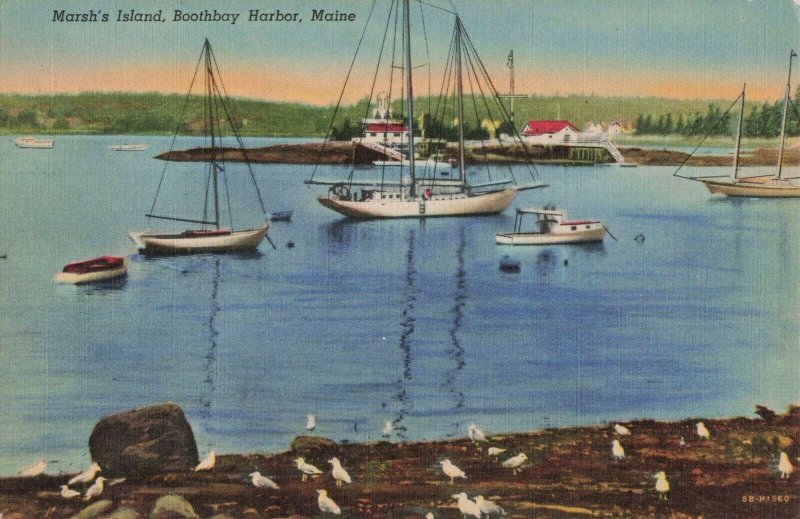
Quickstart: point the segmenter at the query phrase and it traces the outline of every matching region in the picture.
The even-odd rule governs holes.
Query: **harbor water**
[[[58,136],[53,150],[16,149],[11,136],[0,139],[0,254],[8,255],[0,264],[0,475],[12,474],[39,457],[50,460],[50,472],[72,472],[88,464],[87,441],[94,424],[106,414],[165,400],[181,405],[193,427],[201,452],[283,451],[304,429],[306,413],[317,415],[316,434],[340,441],[375,441],[387,420],[395,421],[394,441],[462,437],[472,421],[491,433],[649,417],[660,419],[751,415],[757,402],[779,410],[800,399],[800,225],[797,201],[711,198],[702,184],[672,177],[673,167],[537,167],[547,188],[520,192],[514,206],[536,207],[552,203],[576,219],[601,219],[617,239],[591,246],[497,247],[493,233],[513,228],[514,208],[490,217],[356,222],[342,218],[315,202],[317,192],[304,185],[314,166],[253,165],[254,174],[269,210],[294,209],[291,222],[274,222],[269,231],[275,250],[265,241],[256,254],[142,258],[126,233],[162,225],[146,218],[165,163],[152,157],[169,148],[172,137]],[[56,286],[52,276],[69,261],[103,254],[128,255],[130,272],[125,282],[93,287]],[[205,189],[202,165],[176,162],[177,182],[164,189],[158,210],[188,214]],[[254,202],[244,194],[249,175],[244,164],[227,164],[232,212],[245,215]],[[497,262],[506,253],[521,261],[520,273],[501,273]],[[151,144],[146,152],[110,152],[107,147],[122,142]],[[344,178],[349,168],[321,165],[314,178]],[[726,168],[684,169],[683,174],[727,174]],[[258,222],[258,217],[237,216],[237,228]],[[273,139],[245,139],[248,147],[278,142]]]

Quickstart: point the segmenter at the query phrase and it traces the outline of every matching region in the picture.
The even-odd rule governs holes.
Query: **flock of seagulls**
[[[60,495],[65,499],[74,499],[82,496],[80,492],[69,487],[79,484],[83,486],[92,483],[83,495],[83,501],[88,501],[103,494],[107,479],[97,474],[102,470],[99,464],[93,462],[87,469],[70,479],[67,484],[60,486]],[[506,515],[503,508],[480,495],[475,496],[473,501],[464,491],[451,497],[457,500],[457,506],[464,517],[472,516],[481,519],[485,515],[489,518],[492,514]],[[332,457],[327,462],[332,466],[331,475],[337,487],[352,483],[352,478],[337,457]],[[341,515],[341,509],[324,489],[318,489],[317,505],[322,512],[337,515]],[[449,459],[444,459],[439,462],[442,473],[448,478],[451,485],[455,484],[455,479],[467,479],[466,473]],[[323,471],[308,462],[301,456],[293,460],[296,469],[302,474],[302,482],[308,481],[308,477],[322,475]],[[654,473],[656,491],[660,500],[667,500],[671,485],[664,470]],[[279,490],[280,486],[268,477],[256,471],[249,474],[252,485],[257,488]],[[528,459],[525,453],[519,453],[502,461],[501,465],[512,470],[513,475],[518,474]],[[795,470],[786,452],[781,451],[777,468],[781,479],[789,478]],[[47,467],[47,461],[39,460],[34,464],[24,468],[18,474],[23,477],[35,477],[44,473]],[[480,444],[489,442],[486,433],[473,423],[467,429],[469,439],[481,449]],[[212,449],[206,456],[192,471],[196,472],[213,470],[216,463],[216,452]],[[621,461],[627,458],[621,440],[615,437],[612,441],[611,455],[615,461]],[[703,422],[697,422],[695,426],[697,436],[703,440],[711,440],[711,434]],[[613,431],[620,437],[632,436],[630,429],[622,424],[612,424]],[[492,446],[487,448],[487,456],[498,457],[508,449]],[[306,418],[306,430],[311,431],[316,427],[315,415],[309,414]],[[387,421],[383,430],[383,437],[390,435],[393,430],[393,421]],[[687,444],[682,436],[679,443],[682,447]],[[433,514],[429,512],[425,519],[433,519]],[[112,480],[111,485],[125,480]]]

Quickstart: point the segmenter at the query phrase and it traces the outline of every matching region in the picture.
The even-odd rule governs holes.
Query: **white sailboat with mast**
[[[206,252],[237,252],[255,250],[264,239],[268,229],[268,216],[245,149],[231,114],[228,95],[220,78],[219,69],[210,42],[206,39],[183,109],[184,113],[195,81],[202,63],[204,72],[205,96],[204,107],[204,132],[210,139],[210,147],[206,150],[210,155],[207,169],[202,218],[192,218],[156,213],[156,206],[167,169],[168,161],[165,165],[151,209],[145,216],[150,218],[195,224],[202,227],[175,233],[146,231],[128,233],[142,254],[184,254]],[[233,230],[230,197],[228,193],[226,168],[218,149],[221,144],[222,134],[218,123],[222,117],[226,118],[233,134],[244,155],[247,168],[265,220],[264,225],[242,230]],[[224,181],[224,191],[227,197],[228,215],[231,221],[231,228],[221,228],[220,191],[220,178]],[[211,200],[211,215],[209,215],[209,196]],[[184,119],[182,112],[179,127]]]
[[[777,172],[775,175],[746,177],[739,177],[739,158],[743,117],[745,105],[745,85],[740,96],[740,111],[737,127],[732,171],[729,179],[711,178],[696,178],[706,186],[710,193],[736,197],[771,198],[793,198],[800,197],[800,185],[797,181],[797,177],[783,177],[783,165],[788,107],[791,102],[790,93],[792,59],[798,55],[792,49],[789,59],[789,69],[783,104]]]
[[[497,114],[507,120],[509,116],[471,42],[457,13],[439,8],[454,15],[455,25],[448,62],[454,84],[454,97],[458,152],[456,160],[458,175],[455,179],[448,173],[426,175],[420,172],[416,156],[414,95],[412,74],[411,29],[409,0],[402,0],[404,97],[405,125],[408,134],[407,147],[407,170],[409,179],[406,184],[402,170],[398,184],[386,182],[382,174],[380,183],[359,183],[353,181],[353,173],[346,182],[317,180],[313,176],[305,183],[331,186],[326,196],[318,196],[318,201],[324,206],[348,217],[360,219],[456,216],[497,214],[509,207],[519,190],[546,187],[542,184],[518,186],[512,172],[510,179],[494,180],[478,185],[468,184],[465,148],[464,66],[471,67],[476,85],[480,86],[478,75],[482,78],[487,90],[497,102]],[[527,148],[517,134],[518,143],[527,152]],[[474,103],[477,94],[473,85],[472,95]],[[355,190],[356,186],[361,188],[360,197]],[[491,116],[491,108],[486,103],[486,109]],[[389,19],[393,16],[390,8]]]

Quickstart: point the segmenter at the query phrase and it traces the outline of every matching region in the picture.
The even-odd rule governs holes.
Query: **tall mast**
[[[785,132],[790,91],[792,60],[797,55],[793,49],[790,52],[788,77],[785,91],[780,137],[780,145],[778,163],[778,169],[777,178],[781,179],[782,166],[784,150],[785,136]]]
[[[746,84],[744,84],[741,96],[740,111],[736,134],[736,135],[732,174],[732,181],[736,181],[737,177],[741,136],[741,132],[744,112],[745,108],[745,94]]]
[[[405,59],[406,81],[406,114],[409,145],[409,163],[411,180],[410,195],[415,197],[416,191],[415,166],[415,155],[413,125],[414,120],[413,101],[412,74],[410,16],[409,0],[403,0],[403,11],[405,35]]]
[[[213,75],[210,42],[206,39],[205,44],[206,78],[207,101],[208,107],[208,126],[211,139],[211,170],[213,186],[214,208],[214,223],[216,228],[220,229],[219,206],[218,179],[218,169],[216,161],[216,143],[214,127],[214,120],[215,116],[213,110],[214,105],[213,100],[212,75]]]
[[[456,36],[455,40],[456,50],[456,75],[457,79],[456,83],[457,91],[457,109],[459,140],[459,159],[460,179],[463,185],[466,185],[464,146],[464,125],[463,118],[464,114],[463,105],[463,89],[462,66],[461,43],[461,25],[460,18],[456,15]]]
[[[513,127],[514,119],[514,64],[513,49],[509,51],[508,60],[508,66],[510,70],[510,121]]]

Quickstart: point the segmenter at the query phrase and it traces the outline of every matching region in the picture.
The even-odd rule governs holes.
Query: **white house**
[[[574,140],[579,131],[571,122],[564,120],[529,120],[523,128],[521,132],[521,136],[526,142],[534,144],[557,144],[568,143]]]
[[[603,125],[590,121],[585,125],[583,132],[589,134],[600,134],[604,132]]]
[[[404,123],[384,121],[376,122],[369,121],[365,124],[363,138],[358,140],[361,142],[378,144],[389,147],[395,148],[408,146],[408,130]]]

